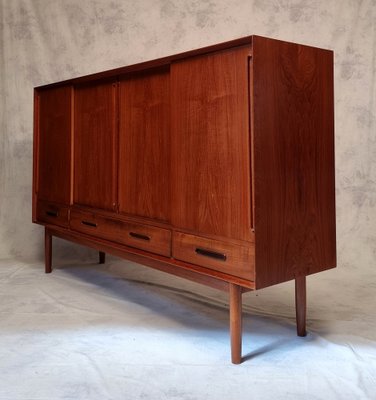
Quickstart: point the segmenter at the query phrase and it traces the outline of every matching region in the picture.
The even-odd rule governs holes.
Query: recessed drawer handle
[[[147,241],[150,241],[151,238],[149,236],[133,232],[129,232],[129,235],[134,238]]]
[[[195,252],[200,255],[212,258],[223,261],[226,261],[227,258],[225,254],[217,252],[204,249],[200,248],[196,248]]]
[[[82,224],[93,227],[97,227],[97,224],[93,222],[89,221],[86,221],[84,220],[80,222],[82,223]]]
[[[58,217],[58,211],[47,211],[45,212],[47,216],[54,217]]]

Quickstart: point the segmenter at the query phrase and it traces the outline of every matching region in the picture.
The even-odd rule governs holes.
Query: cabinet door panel
[[[74,203],[103,209],[112,210],[116,209],[117,153],[116,105],[117,83],[107,82],[76,87],[74,101]]]
[[[169,70],[165,70],[144,74],[134,75],[120,81],[120,93],[119,106],[120,114],[119,147],[119,211],[123,213],[167,221],[169,220],[170,199],[170,123],[169,108],[170,104],[169,97]]]
[[[37,194],[38,198],[43,200],[66,204],[70,204],[71,166],[71,96],[72,90],[70,86],[43,90],[38,93],[39,109],[38,151],[37,185]]]
[[[172,116],[171,120],[172,142],[172,221],[174,226],[197,232],[244,240],[249,240],[251,235],[250,222],[250,161],[249,138],[249,121],[248,46],[196,57],[173,63],[171,67],[171,98]]]

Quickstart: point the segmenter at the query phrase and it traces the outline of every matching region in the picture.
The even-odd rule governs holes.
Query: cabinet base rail
[[[183,271],[184,269],[178,273],[174,270],[169,270],[168,266],[161,267],[156,263],[148,263],[148,266],[168,272],[217,289],[225,291],[229,293],[229,309],[230,331],[231,353],[231,360],[233,364],[240,364],[242,361],[242,294],[247,291],[254,289],[250,287],[245,287],[238,283],[223,281],[218,278],[214,278],[209,276],[199,276],[200,272]],[[295,278],[295,298],[296,314],[297,336],[306,336],[306,276],[300,276]],[[56,236],[64,239],[71,240],[73,234],[67,234],[62,231],[55,230],[45,227],[45,273],[52,273],[52,237]],[[99,250],[99,263],[104,265],[106,251]],[[85,239],[80,240],[77,236],[73,241],[84,244]],[[126,257],[132,261],[137,262],[137,257]],[[116,251],[110,251],[117,256]]]

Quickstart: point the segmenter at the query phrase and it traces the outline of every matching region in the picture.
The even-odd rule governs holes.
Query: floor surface
[[[125,261],[109,258],[105,265],[88,262],[56,262],[53,274],[43,274],[43,265],[7,260],[0,261],[0,400],[44,400],[67,399],[83,400],[128,399],[224,400],[239,399],[376,399],[376,276],[355,274],[340,268],[307,278],[308,302],[308,337],[296,337],[294,314],[294,288],[292,282],[243,295],[244,306],[243,363],[238,366],[231,365],[228,328],[228,304],[226,294]]]

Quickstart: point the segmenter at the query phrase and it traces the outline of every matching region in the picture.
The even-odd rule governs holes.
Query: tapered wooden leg
[[[232,363],[236,364],[240,364],[242,360],[241,354],[242,350],[242,290],[240,286],[230,283],[229,284],[230,310],[230,325],[231,347],[231,355]]]
[[[105,252],[99,251],[99,264],[104,264],[105,262]]]
[[[296,312],[297,334],[299,336],[306,336],[307,332],[306,331],[306,277],[302,276],[295,279],[295,298]]]
[[[52,271],[52,236],[49,232],[47,228],[45,228],[45,273],[51,273]]]

